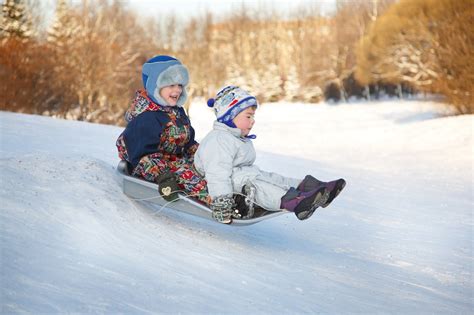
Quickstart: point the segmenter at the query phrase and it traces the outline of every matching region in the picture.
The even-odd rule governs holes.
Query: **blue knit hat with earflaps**
[[[160,89],[167,86],[178,84],[183,86],[183,90],[177,102],[177,106],[183,106],[186,101],[187,97],[186,87],[189,82],[189,76],[188,71],[179,60],[170,56],[162,55],[158,55],[148,60],[142,67],[142,78],[144,87],[149,97],[155,102],[164,106],[170,105],[160,96]]]

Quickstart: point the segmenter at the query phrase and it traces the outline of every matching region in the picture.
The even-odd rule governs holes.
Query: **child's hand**
[[[177,199],[178,199],[178,192],[180,191],[175,174],[172,174],[174,173],[167,171],[169,172],[165,172],[157,177],[155,181],[158,185],[159,192],[162,197],[167,201],[173,201]]]
[[[221,223],[228,224],[232,223],[232,213],[235,206],[236,206],[234,200],[231,196],[219,196],[212,201],[210,205],[210,209],[212,210],[212,217],[217,221]]]

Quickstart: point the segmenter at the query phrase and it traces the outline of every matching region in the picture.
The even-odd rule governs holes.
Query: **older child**
[[[207,203],[210,201],[205,181],[195,170],[193,166],[194,154],[199,144],[194,140],[195,133],[182,106],[185,102],[187,97],[186,89],[189,79],[188,71],[177,58],[161,55],[152,58],[145,63],[142,68],[142,76],[144,89],[137,91],[135,98],[124,117],[128,123],[125,129],[116,142],[120,158],[129,162],[132,168],[132,175],[157,183],[165,181],[179,184],[174,188],[183,190],[189,195],[194,196]]]
[[[255,187],[255,203],[263,208],[276,211],[283,209],[294,212],[299,220],[308,219],[319,206],[325,207],[329,205],[345,185],[345,181],[341,179],[328,183],[322,182],[309,175],[302,181],[297,179],[285,177],[278,174],[264,171],[260,169],[254,164],[256,153],[251,140],[256,137],[249,134],[254,124],[254,115],[258,105],[256,98],[237,86],[227,86],[218,93],[215,99],[208,100],[208,106],[213,107],[218,120],[214,122],[213,129],[202,141],[196,153],[194,162],[197,170],[204,175],[208,185],[208,190],[212,200],[210,204],[215,219],[222,223],[230,223],[235,205],[233,194],[240,194],[244,187]]]

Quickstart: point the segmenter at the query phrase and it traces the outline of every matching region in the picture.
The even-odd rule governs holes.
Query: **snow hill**
[[[323,180],[344,177],[348,183],[345,190],[329,208],[319,210],[309,221],[299,221],[290,214],[247,227],[226,226],[128,199],[121,191],[121,183],[115,168],[118,161],[114,143],[122,128],[35,116],[0,112],[1,150],[1,208],[0,217],[1,277],[0,314],[33,313],[37,314],[72,313],[140,314],[161,313],[206,314],[388,313],[393,314],[473,314],[473,136],[474,116],[438,117],[441,109],[434,103],[414,101],[340,105],[264,104],[257,114],[256,135],[257,163],[264,169],[299,178],[309,173]],[[212,125],[213,115],[202,102],[195,102],[190,113],[198,138],[202,138]]]

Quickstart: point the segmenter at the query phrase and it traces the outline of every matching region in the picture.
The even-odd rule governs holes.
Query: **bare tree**
[[[122,114],[124,105],[131,96],[130,90],[132,86],[136,86],[139,79],[139,69],[137,65],[141,56],[139,42],[142,29],[136,25],[135,17],[126,12],[120,2],[92,1],[83,0],[79,7],[68,7],[64,1],[59,2],[56,12],[56,20],[49,33],[48,39],[56,54],[57,62],[54,70],[57,77],[58,89],[69,91],[67,99],[61,99],[68,105],[63,105],[60,114],[69,118],[92,121],[111,122],[116,121]]]
[[[448,100],[457,105],[460,113],[472,112],[473,67],[471,60],[473,49],[473,36],[470,30],[473,25],[474,7],[474,1],[439,0],[414,1],[402,0],[395,4],[382,16],[375,22],[370,31],[360,42],[358,54],[357,78],[365,84],[381,81],[399,85],[404,83],[423,91],[432,92],[438,92],[446,96]]]
[[[430,7],[432,11],[431,14],[435,19],[436,23],[428,24],[428,31],[433,34],[433,39],[434,53],[437,59],[439,68],[436,82],[434,84],[434,90],[446,96],[447,101],[451,103],[457,112],[461,114],[474,114],[474,65],[472,61],[472,56],[474,56],[474,35],[472,31],[474,28],[474,0],[461,1],[447,0],[443,0],[435,3]]]

